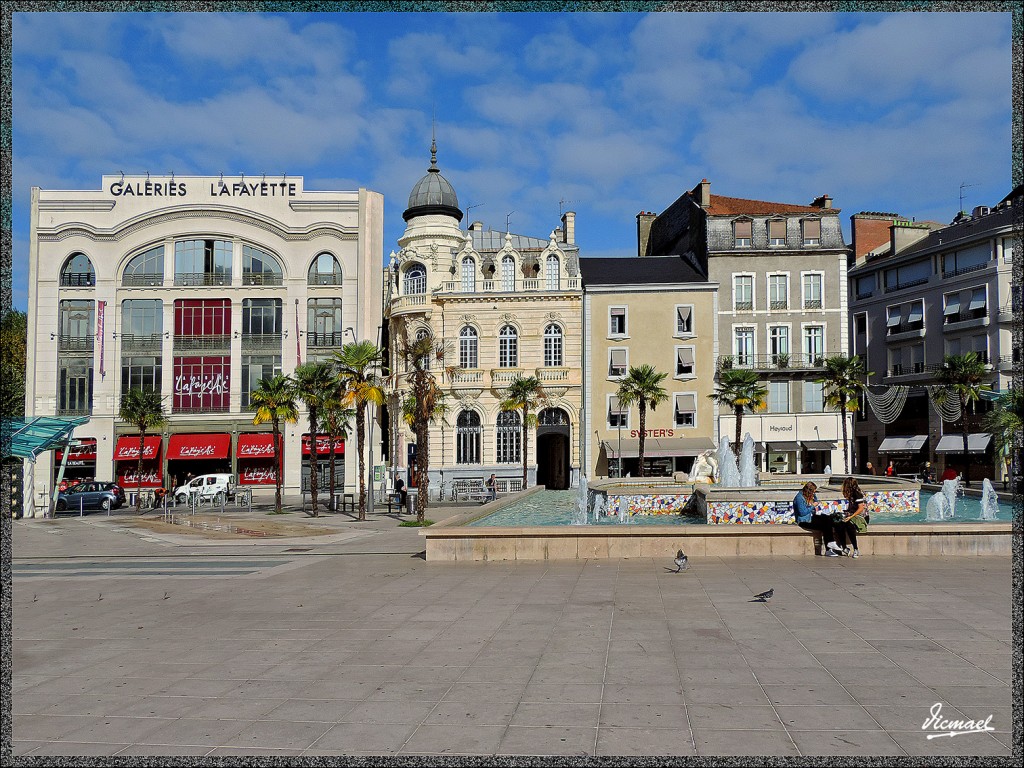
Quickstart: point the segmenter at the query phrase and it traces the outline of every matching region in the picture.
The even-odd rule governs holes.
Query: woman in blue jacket
[[[838,557],[842,552],[842,548],[836,543],[833,522],[830,514],[819,514],[814,506],[817,502],[816,493],[817,487],[815,483],[808,481],[794,499],[794,511],[797,524],[806,530],[821,532],[823,541],[827,542],[824,554],[829,557]]]

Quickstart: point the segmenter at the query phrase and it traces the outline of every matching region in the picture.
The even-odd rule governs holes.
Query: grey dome
[[[410,194],[407,210],[403,214],[403,219],[407,221],[416,216],[434,214],[448,215],[460,222],[463,217],[454,188],[441,174],[436,162],[436,143],[431,144],[431,164],[426,175],[415,184]]]

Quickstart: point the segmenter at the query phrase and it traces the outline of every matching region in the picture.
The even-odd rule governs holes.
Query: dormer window
[[[785,220],[770,220],[768,223],[768,240],[769,246],[786,246],[786,224]]]
[[[409,295],[426,294],[426,270],[421,264],[413,264],[406,271],[404,277],[404,294]]]
[[[803,246],[819,246],[821,242],[821,223],[820,219],[809,219],[802,222],[802,240]]]
[[[739,248],[749,248],[752,244],[752,222],[749,220],[740,220],[735,222],[733,226],[734,230],[734,247]]]

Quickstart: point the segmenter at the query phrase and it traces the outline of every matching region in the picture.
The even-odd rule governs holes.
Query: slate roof
[[[679,256],[653,256],[643,257],[580,258],[580,267],[584,286],[627,284],[632,285],[643,284],[666,284],[707,282],[707,278]]]
[[[842,209],[773,202],[730,197],[712,194],[710,198],[710,205],[704,208],[709,215],[755,215],[801,213],[815,213],[825,215],[838,214]]]

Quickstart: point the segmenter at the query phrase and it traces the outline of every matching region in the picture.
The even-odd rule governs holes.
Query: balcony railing
[[[888,293],[912,287],[923,285],[928,283],[929,279],[928,277],[904,282],[899,282],[893,285],[886,285],[883,292]]]
[[[803,309],[822,309],[822,299],[805,299],[803,303]]]
[[[242,334],[242,350],[273,350],[280,351],[282,343],[282,334]]]
[[[308,332],[306,333],[307,347],[313,348],[334,347],[343,347],[345,343],[345,332],[318,333]]]
[[[87,336],[58,335],[58,350],[64,352],[76,352],[93,351],[95,337],[91,335]]]
[[[453,386],[482,386],[484,375],[484,371],[479,369],[462,369],[452,373],[451,380]]]
[[[63,273],[60,278],[60,286],[65,287],[94,287],[96,282],[94,273]]]
[[[518,378],[522,377],[524,373],[523,369],[514,368],[491,369],[491,381],[492,385],[507,385]]]
[[[570,369],[566,367],[542,367],[536,369],[536,378],[543,383],[558,382],[568,382],[570,378]]]
[[[242,280],[243,285],[250,286],[282,286],[284,277],[280,274],[243,271]]]
[[[1014,364],[1014,360],[1012,355],[1000,355],[997,362],[999,371],[1004,371],[1011,370]]]
[[[308,276],[307,284],[310,286],[334,286],[343,284],[343,277],[341,273],[315,273]]]
[[[429,311],[429,307],[426,294],[411,294],[394,298],[391,303],[391,313],[394,314],[406,312],[420,312]]]
[[[953,314],[945,315],[943,324],[948,325],[975,320],[982,319],[987,317],[987,308],[983,308],[963,311]]]
[[[514,281],[510,288],[506,289],[506,284],[499,279],[478,280],[471,284],[465,284],[460,280],[443,281],[436,293],[449,294],[513,293],[529,291],[534,292],[543,292],[572,291],[579,290],[581,283],[580,278],[575,278],[560,278],[556,286],[550,286],[545,278],[525,278]]]
[[[787,300],[780,301],[770,301],[770,310],[787,310],[789,306]]]
[[[122,286],[127,287],[162,287],[164,280],[163,275],[149,274],[139,274],[131,275],[125,274],[122,279]]]
[[[952,271],[943,271],[942,275],[943,279],[982,270],[989,266],[990,262],[987,261],[982,263],[958,268]]]
[[[176,414],[195,414],[218,413],[229,413],[231,408],[227,405],[219,405],[215,406],[207,405],[205,406],[189,406],[173,407],[172,412]]]
[[[788,355],[782,354],[770,355],[725,355],[717,357],[716,368],[719,371],[732,368],[758,370],[784,370],[788,369],[805,370],[824,369],[824,356],[814,355],[794,354]]]
[[[162,334],[120,334],[122,351],[128,352],[159,351],[162,349]]]
[[[912,323],[902,323],[896,326],[889,326],[887,329],[887,336],[893,336],[905,333],[924,330],[924,326],[923,322],[914,322]]]
[[[1014,306],[1012,302],[1007,302],[1007,303],[998,308],[998,322],[1003,323],[1009,323],[1013,321],[1019,310]]]
[[[226,335],[175,335],[173,342],[173,349],[175,353],[187,351],[230,351],[231,337]]]
[[[174,282],[175,286],[195,287],[206,286],[227,286],[231,285],[231,274],[211,273],[176,273],[174,277]]]
[[[92,406],[82,407],[84,408],[58,406],[56,410],[56,415],[59,417],[73,417],[90,416],[92,413]]]
[[[734,307],[735,311],[753,311],[753,301],[736,301]]]

